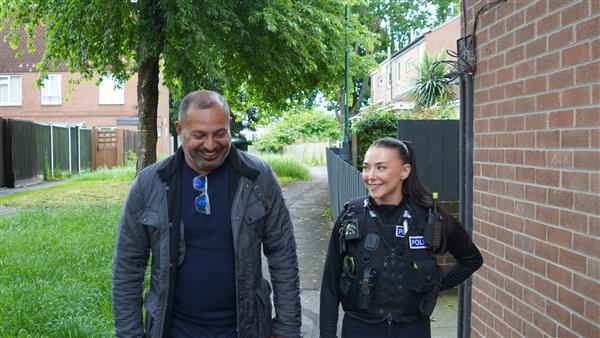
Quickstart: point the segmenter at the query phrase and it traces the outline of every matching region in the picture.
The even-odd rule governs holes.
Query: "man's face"
[[[206,109],[189,109],[186,116],[183,121],[176,121],[175,126],[178,134],[182,142],[182,147],[185,154],[186,162],[196,171],[201,174],[207,174],[221,165],[225,159],[230,149],[231,142],[231,138],[229,126],[229,117],[221,105],[216,104],[211,107]]]

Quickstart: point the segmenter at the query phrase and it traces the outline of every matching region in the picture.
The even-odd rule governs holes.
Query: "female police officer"
[[[434,308],[439,291],[451,288],[461,283],[482,265],[482,257],[461,225],[451,216],[437,207],[437,196],[430,193],[422,184],[418,176],[414,149],[410,143],[390,138],[383,138],[373,143],[365,154],[362,177],[370,195],[347,202],[332,231],[321,288],[320,321],[320,338],[336,337],[339,302],[345,311],[342,327],[342,338],[383,337],[431,337],[429,316]],[[434,255],[449,251],[457,261],[446,273],[441,273]]]

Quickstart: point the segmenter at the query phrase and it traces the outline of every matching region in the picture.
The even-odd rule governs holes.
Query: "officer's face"
[[[406,179],[410,173],[411,168],[410,164],[405,164],[399,157],[398,150],[390,148],[378,147],[372,147],[367,150],[364,158],[362,176],[364,182],[368,190],[370,195],[375,201],[379,205],[383,204],[396,205],[400,203],[402,199],[402,187],[404,179]]]
[[[177,121],[175,125],[177,132],[180,137],[185,155],[186,161],[196,172],[203,174],[207,174],[221,165],[226,157],[230,149],[231,139],[229,124],[229,117],[221,105],[216,104],[211,107],[206,109],[190,109],[183,121]]]

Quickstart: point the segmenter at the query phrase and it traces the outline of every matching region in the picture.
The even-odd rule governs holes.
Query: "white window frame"
[[[22,79],[21,75],[4,74],[0,74],[0,85],[5,85],[7,88],[7,101],[0,101],[0,106],[20,106],[22,103]],[[18,100],[13,100],[14,92],[18,90]],[[18,89],[14,89],[15,84],[12,82],[18,78]]]
[[[44,80],[41,89],[41,105],[62,105],[62,79],[61,74],[48,74]]]
[[[402,63],[400,62],[399,61],[396,65],[397,71],[397,83],[400,83],[401,81],[401,67]]]
[[[410,59],[406,60],[406,71],[407,73],[413,70],[413,61],[411,57]]]
[[[111,74],[102,77],[99,85],[98,86],[98,105],[124,105],[124,97],[125,83],[119,84],[115,81]]]

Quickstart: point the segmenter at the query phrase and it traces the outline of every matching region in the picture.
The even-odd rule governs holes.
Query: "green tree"
[[[0,31],[8,28],[5,37],[14,49],[21,46],[22,37],[26,37],[28,49],[32,49],[34,38],[42,38],[46,42],[42,60],[37,66],[42,78],[63,61],[69,71],[80,73],[84,79],[90,79],[97,75],[106,75],[109,71],[118,80],[123,81],[138,73],[138,111],[142,150],[138,157],[138,170],[155,162],[156,127],[159,75],[160,70],[175,102],[186,93],[199,88],[214,89],[224,93],[231,104],[233,111],[245,112],[254,107],[262,114],[259,120],[267,121],[269,113],[278,107],[286,107],[300,100],[315,89],[326,91],[332,88],[332,79],[339,75],[343,57],[345,26],[343,14],[344,2],[340,0],[323,0],[291,2],[284,0],[226,1],[144,0],[133,1],[119,0],[93,1],[75,0],[0,0]],[[350,26],[348,33],[367,46],[371,37],[361,24]],[[352,21],[359,22],[355,14]]]
[[[350,80],[349,115],[351,117],[357,114],[361,108],[367,105],[371,90],[370,77],[370,72],[382,61],[388,56],[388,47],[391,54],[401,49],[420,34],[427,28],[436,26],[459,12],[460,0],[375,0],[371,1],[353,1],[350,9],[351,13],[357,14],[360,19],[360,24],[366,26],[376,38],[376,44],[365,44],[351,36],[350,42],[353,47],[353,52],[350,56]],[[336,111],[338,121],[342,121],[344,91],[343,80],[343,72],[338,77],[338,86],[334,91],[326,94],[330,101],[330,107]],[[349,24],[350,29],[355,24]]]

